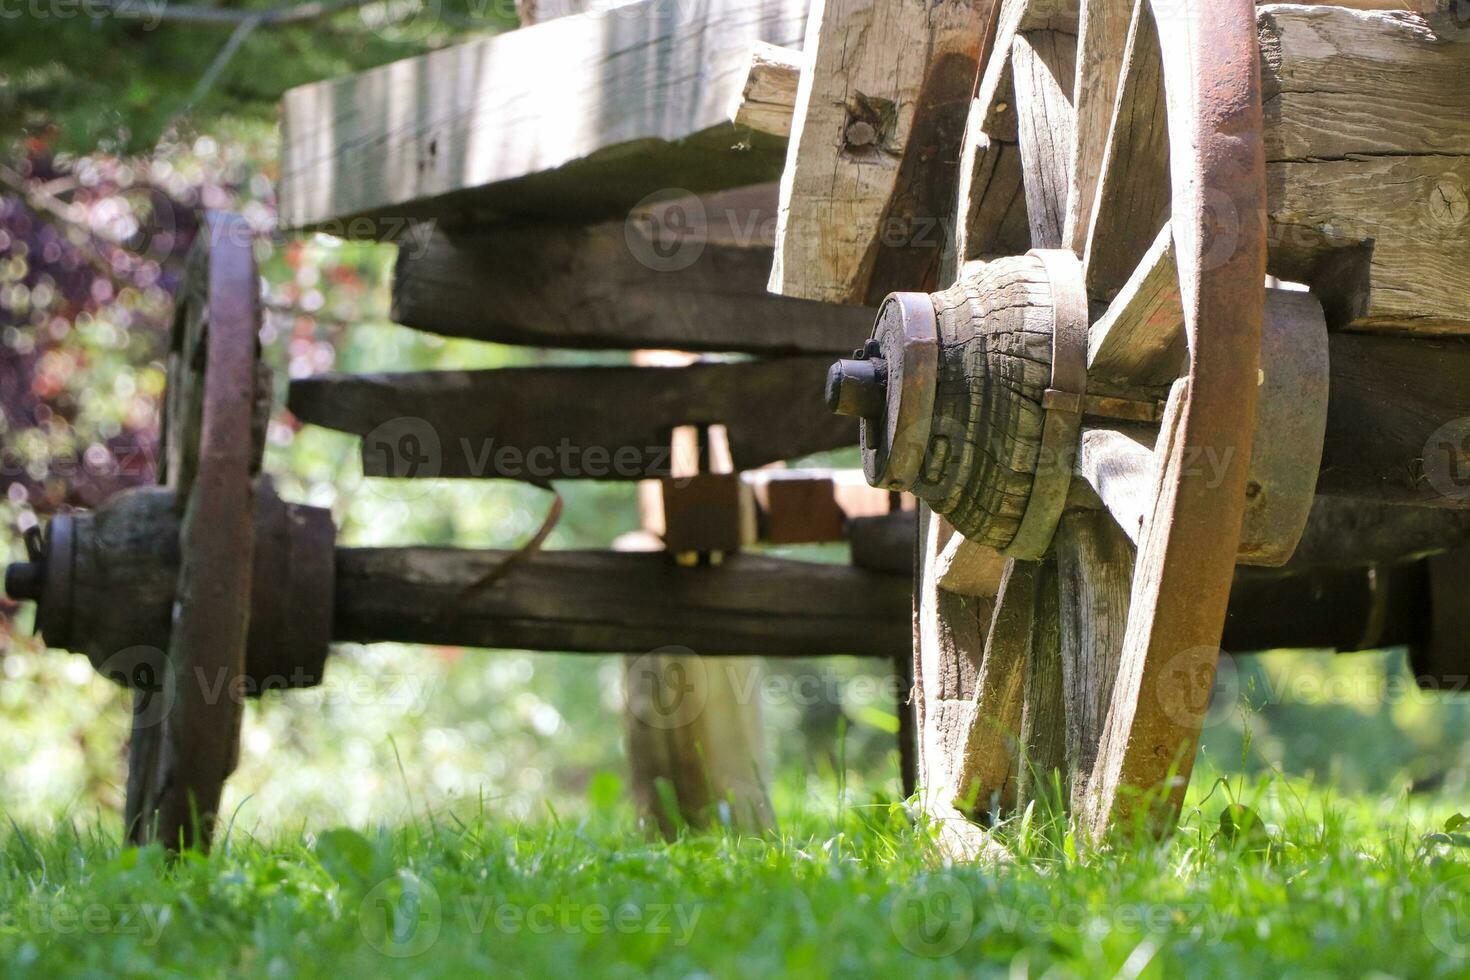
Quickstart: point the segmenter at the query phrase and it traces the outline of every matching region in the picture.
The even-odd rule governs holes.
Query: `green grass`
[[[574,823],[554,815],[516,824],[494,817],[491,803],[467,804],[390,829],[285,831],[260,841],[236,830],[209,857],[187,856],[172,866],[157,849],[121,850],[105,833],[66,826],[43,833],[10,828],[0,886],[0,959],[14,975],[92,974],[329,976],[466,975],[746,976],[793,972],[804,974],[1174,976],[1303,975],[1464,976],[1470,968],[1470,838],[1445,830],[1445,814],[1403,799],[1341,799],[1280,776],[1249,785],[1200,778],[1180,832],[1166,842],[1078,854],[1074,840],[1032,813],[998,829],[1017,860],[1000,867],[950,867],[902,803],[797,810],[778,835],[694,835],[669,845],[648,842],[630,825],[615,777],[597,783],[584,817]],[[1249,806],[1261,823],[1232,835],[1220,831],[1220,813],[1230,806]]]

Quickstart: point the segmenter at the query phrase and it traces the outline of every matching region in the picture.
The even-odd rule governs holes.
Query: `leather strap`
[[[1004,553],[1009,557],[1027,560],[1039,560],[1050,547],[1067,499],[1086,400],[1086,369],[1089,307],[1081,263],[1072,251],[1065,249],[1035,249],[1027,253],[1040,259],[1051,286],[1053,310],[1052,377],[1042,399],[1044,415],[1038,463],[1028,503],[1016,534]]]

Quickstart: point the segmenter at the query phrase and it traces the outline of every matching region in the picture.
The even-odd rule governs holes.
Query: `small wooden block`
[[[830,478],[797,476],[769,480],[758,486],[756,492],[763,519],[763,540],[775,544],[813,543],[839,541],[845,538],[845,516],[836,501],[834,481]]]
[[[735,472],[678,477],[664,477],[662,481],[664,539],[666,550],[676,553],[697,552],[737,552],[756,540],[756,526],[754,497]]]

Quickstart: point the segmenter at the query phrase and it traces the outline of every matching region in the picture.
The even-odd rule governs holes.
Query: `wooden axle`
[[[327,511],[280,502],[263,481],[258,494],[255,573],[245,693],[316,685],[322,677],[329,642],[395,642],[579,653],[647,652],[675,646],[704,655],[822,656],[843,654],[887,658],[911,641],[910,576],[842,564],[821,564],[742,554],[718,566],[680,567],[662,553],[551,551],[517,562],[513,551],[436,548],[335,548]],[[38,624],[48,644],[86,654],[98,671],[126,687],[146,687],[160,677],[179,565],[178,517],[170,490],[148,488],[119,494],[96,512],[60,517],[51,526],[50,549],[9,570],[6,588],[13,598],[38,600]],[[1347,568],[1239,569],[1222,646],[1233,652],[1302,647],[1354,650],[1428,643],[1431,600],[1428,562],[1417,560]],[[865,546],[866,560],[893,568],[906,539],[886,548]]]

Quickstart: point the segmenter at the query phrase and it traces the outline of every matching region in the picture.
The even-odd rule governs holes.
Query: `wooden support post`
[[[765,751],[759,699],[763,666],[754,658],[705,659],[692,649],[665,649],[625,660],[626,712],[634,792],[646,819],[670,840],[684,827],[723,826],[756,833],[775,825],[767,787]],[[666,544],[670,551],[705,544],[743,544],[745,506],[740,503],[744,486],[734,471],[723,427],[677,428],[671,436],[671,474],[662,485]],[[680,498],[679,480],[728,477],[726,481],[687,484],[735,491],[723,495],[724,508],[704,497],[702,507],[669,506]],[[718,563],[724,556],[719,550],[675,552],[680,564]],[[664,363],[677,354],[638,352],[634,361]]]
[[[952,207],[958,153],[990,0],[961,0],[936,6],[920,0],[817,0],[809,14],[802,72],[785,168],[771,291],[782,295],[849,304],[873,303],[894,280],[911,290],[935,283],[944,239],[938,218]]]

